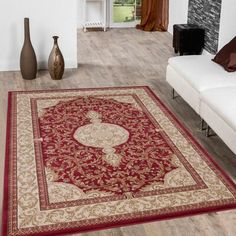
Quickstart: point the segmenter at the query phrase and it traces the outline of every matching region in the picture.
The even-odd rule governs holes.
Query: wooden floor
[[[78,32],[78,56],[79,64],[78,69],[74,69],[66,70],[64,79],[60,81],[55,81],[51,80],[47,71],[40,71],[37,79],[32,81],[26,81],[22,79],[19,72],[0,72],[0,143],[1,147],[0,152],[0,184],[1,190],[0,199],[2,203],[2,196],[4,155],[7,102],[7,92],[11,90],[57,89],[64,88],[79,88],[90,87],[113,86],[146,85],[150,86],[156,93],[163,100],[203,146],[207,149],[216,161],[232,178],[236,179],[236,157],[223,143],[217,136],[206,138],[199,129],[200,121],[198,115],[179,97],[174,100],[171,99],[171,88],[165,81],[165,72],[168,58],[173,55],[173,50],[171,47],[172,39],[169,33],[159,33],[161,32],[150,33],[139,31],[135,29],[114,29],[107,32]],[[207,214],[137,225],[80,234],[74,234],[81,236],[179,236],[207,235],[212,236],[232,236],[236,235],[236,210]]]

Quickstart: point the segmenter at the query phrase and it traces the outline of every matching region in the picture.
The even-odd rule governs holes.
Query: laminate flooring
[[[208,151],[219,165],[236,181],[236,157],[216,135],[207,139],[200,130],[200,118],[180,96],[175,99],[171,99],[171,88],[165,81],[165,75],[168,58],[174,55],[172,47],[172,36],[166,32],[145,32],[134,29],[111,29],[106,32],[97,31],[84,33],[80,29],[78,32],[78,69],[66,69],[63,80],[59,81],[51,80],[48,71],[39,71],[37,79],[30,81],[22,80],[20,72],[0,72],[0,143],[1,147],[0,152],[0,185],[1,189],[0,202],[2,202],[3,192],[3,175],[4,165],[6,117],[7,107],[7,92],[13,90],[26,90],[49,89],[98,87],[118,86],[148,85],[165,103],[194,136]],[[220,212],[155,222],[91,232],[79,234],[72,234],[79,236],[191,236],[195,235],[206,236],[232,236],[236,235],[236,210]]]

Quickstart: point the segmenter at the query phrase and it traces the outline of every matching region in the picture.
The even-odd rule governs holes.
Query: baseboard
[[[69,59],[65,60],[65,68],[69,69],[70,68],[78,68],[78,61],[73,59]]]
[[[0,61],[0,71],[19,71],[20,69],[20,62],[17,60],[14,60],[10,61],[7,62],[5,61]],[[66,59],[68,60],[65,60],[65,68],[77,68],[78,66],[77,60],[70,59]],[[46,69],[48,68],[47,63],[47,61],[38,61],[38,69],[41,70]]]
[[[0,61],[0,71],[19,71],[20,65],[18,60],[14,60],[10,61]]]

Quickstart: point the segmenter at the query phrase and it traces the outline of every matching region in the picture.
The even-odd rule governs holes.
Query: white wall
[[[82,23],[83,25],[83,0],[76,0],[78,1],[78,5],[77,20],[77,26],[78,28],[82,28],[83,27]]]
[[[39,68],[46,68],[49,54],[51,50],[53,41],[51,37],[54,35],[59,35],[59,44],[65,60],[66,67],[77,67],[77,0],[18,0],[1,0],[0,3],[0,71],[7,70],[19,70],[19,61],[20,53],[23,43],[23,25],[24,17],[29,17],[30,19],[31,40],[35,50],[37,57]]]
[[[169,0],[169,25],[168,30],[172,35],[173,31],[173,25],[176,24],[182,24],[187,23],[188,9],[188,0]]]
[[[236,7],[235,0],[224,0],[222,1],[221,18],[220,24],[219,39],[218,50],[220,49],[234,37],[236,36],[236,22],[235,18],[236,14]]]

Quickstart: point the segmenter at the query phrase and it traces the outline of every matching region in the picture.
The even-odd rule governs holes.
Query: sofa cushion
[[[221,49],[214,58],[213,61],[217,63],[223,67],[226,71],[230,72],[234,71],[236,71],[229,68],[230,54],[236,52],[236,37],[235,37]]]
[[[183,56],[173,57],[169,59],[169,63],[179,74],[183,76],[186,81],[195,89],[199,92],[203,91],[207,89],[215,88],[220,87],[225,87],[229,86],[234,85],[236,86],[236,72],[229,73],[224,70],[221,66],[215,63],[211,60],[213,56],[205,55],[192,55],[188,56]]]
[[[219,88],[203,91],[200,96],[201,101],[205,103],[219,116],[233,129],[236,131],[236,86],[232,87],[229,87]]]
[[[230,56],[228,66],[228,70],[232,71],[230,72],[236,71],[236,53],[231,53]]]

